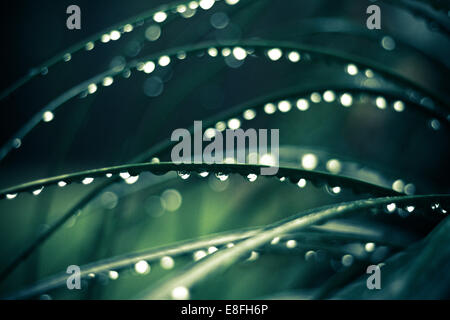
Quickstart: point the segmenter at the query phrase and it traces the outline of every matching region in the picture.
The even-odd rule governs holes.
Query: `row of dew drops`
[[[363,258],[371,255],[373,261],[384,258],[386,251],[386,247],[382,246],[378,248],[375,242],[368,242],[363,244],[343,246],[342,251],[350,251],[342,255],[338,264],[333,260],[330,265],[335,269],[346,268],[351,266],[356,258]],[[301,249],[297,240],[281,236],[277,236],[267,244],[272,247],[284,248],[292,250],[301,250],[305,251],[304,256],[304,260],[309,263],[317,262],[318,263],[323,262],[325,258],[325,253],[323,249],[315,250],[305,250]],[[225,250],[234,247],[234,243],[230,242],[222,246],[211,246],[207,248],[193,251],[192,254],[192,259],[197,262],[221,250]],[[106,285],[109,280],[118,280],[120,276],[119,270],[109,270],[105,272],[88,273],[84,280],[92,280],[96,278],[100,278],[100,283]],[[152,267],[149,261],[143,259],[132,264],[133,272],[134,275],[148,275],[151,271]],[[191,294],[189,288],[185,286],[176,286],[171,292],[170,298],[176,300],[186,300],[191,298]],[[167,255],[158,259],[160,267],[165,270],[171,270],[175,268],[175,258]],[[259,259],[261,252],[252,250],[242,262],[253,262]],[[41,294],[40,299],[45,300],[53,298],[48,294]]]

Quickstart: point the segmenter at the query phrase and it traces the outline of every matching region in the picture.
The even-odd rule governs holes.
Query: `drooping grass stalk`
[[[389,203],[404,204],[429,204],[435,202],[443,202],[448,203],[450,200],[450,195],[428,195],[426,196],[410,196],[388,197],[373,199],[359,200],[311,209],[295,215],[289,218],[268,226],[264,230],[234,246],[217,252],[209,257],[194,264],[167,280],[163,279],[160,284],[154,286],[140,293],[136,298],[143,299],[165,299],[176,298],[172,295],[175,288],[183,288],[190,289],[198,283],[216,273],[223,271],[229,267],[240,258],[282,234],[301,230],[312,225],[328,220],[349,214],[358,210],[366,210],[372,208],[378,208]]]
[[[52,185],[56,185],[61,182],[68,184],[75,182],[84,182],[88,178],[90,184],[94,178],[123,173],[127,173],[132,176],[136,176],[142,172],[147,171],[158,175],[166,173],[170,171],[181,171],[201,173],[201,172],[220,173],[226,174],[235,173],[245,176],[252,174],[259,175],[261,168],[268,167],[264,165],[242,164],[177,164],[168,162],[155,163],[151,162],[125,165],[96,169],[89,170],[42,179],[0,190],[0,199],[7,199],[9,195],[15,195],[27,191],[32,192],[35,190]],[[297,183],[301,178],[320,186],[326,184],[332,186],[338,186],[351,189],[358,193],[366,193],[377,196],[397,195],[401,194],[389,188],[382,187],[377,185],[345,176],[318,171],[313,171],[296,168],[280,167],[275,177],[288,179],[293,183]]]
[[[91,274],[105,273],[111,271],[118,271],[131,266],[139,261],[144,260],[150,263],[155,261],[165,256],[177,257],[195,252],[193,251],[204,249],[213,246],[223,246],[230,243],[235,244],[255,235],[264,229],[263,227],[254,227],[252,228],[235,230],[206,236],[196,239],[179,242],[173,244],[141,251],[134,253],[129,253],[93,262],[80,267],[81,272],[80,276],[84,278]],[[328,230],[313,226],[306,230],[280,236],[280,241],[287,239],[297,239],[300,237],[305,237],[309,240],[307,242],[298,244],[298,248],[320,248],[329,251],[334,251],[342,254],[342,250],[326,244],[318,244],[331,240],[341,242],[375,242],[379,245],[384,245],[397,248],[402,248],[410,244],[391,240],[383,236],[375,236],[374,234],[361,232],[357,233],[339,230]],[[6,299],[22,299],[31,298],[50,291],[65,285],[68,275],[64,271],[53,276],[48,277],[29,287],[6,296]],[[268,249],[276,246],[272,245]]]

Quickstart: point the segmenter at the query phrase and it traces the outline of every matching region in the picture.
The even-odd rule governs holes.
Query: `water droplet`
[[[202,172],[201,173],[200,171],[199,176],[203,177],[207,177],[209,174],[209,172],[205,171]]]
[[[153,20],[156,22],[161,23],[165,21],[167,17],[167,14],[165,12],[161,11],[160,12],[156,12],[153,16]]]
[[[64,187],[68,184],[64,181],[59,181],[58,184],[59,187]]]
[[[285,113],[290,111],[292,106],[291,105],[290,101],[286,100],[285,100],[278,102],[278,108],[281,112]]]
[[[396,209],[396,204],[394,203],[390,203],[392,204],[388,204],[386,207],[387,211],[390,213],[394,212]]]
[[[215,174],[215,176],[221,181],[226,181],[229,177],[229,175],[228,174],[220,173],[221,172]]]
[[[412,213],[415,209],[415,207],[413,206],[407,206],[406,209],[409,213]]]
[[[376,106],[380,109],[385,109],[387,104],[385,98],[380,96],[381,97],[377,97],[375,102]]]
[[[121,178],[125,180],[131,177],[131,175],[127,172],[121,172],[119,175]]]
[[[431,120],[430,121],[430,126],[433,130],[437,130],[436,131],[440,129],[440,123],[437,119],[433,119]]]
[[[276,106],[272,103],[269,103],[265,104],[264,108],[264,112],[267,114],[271,114],[275,113],[276,109]]]
[[[311,250],[310,250],[306,252],[305,255],[305,259],[306,261],[310,261],[314,259],[316,255],[315,251]]]
[[[41,188],[37,189],[32,192],[33,194],[33,195],[37,196],[38,195],[43,191],[44,187],[42,186]]]
[[[135,271],[139,274],[146,274],[150,272],[150,265],[145,260],[141,260],[137,262],[134,267]]]
[[[288,240],[286,243],[286,247],[291,249],[297,247],[297,241],[295,240]]]
[[[306,186],[307,182],[305,179],[301,178],[298,182],[297,184],[300,188],[304,188]]]
[[[125,179],[125,182],[128,184],[133,184],[137,182],[139,178],[139,175],[135,175],[137,176],[130,176],[129,178]]]
[[[174,267],[175,263],[172,257],[168,256],[164,256],[163,258],[162,256],[160,263],[162,268],[168,270],[172,269]]]
[[[346,70],[349,75],[356,76],[354,75],[358,74],[358,68],[357,66],[353,64],[349,64],[349,66],[348,64]]]
[[[279,60],[282,56],[283,53],[282,52],[279,48],[273,48],[269,50],[268,49],[267,54],[270,60],[275,61]]]
[[[309,102],[305,99],[298,99],[296,104],[297,108],[301,111],[305,111],[308,110],[309,106]]]
[[[348,267],[352,265],[354,260],[353,256],[349,254],[347,254],[342,257],[341,262],[343,266]]]
[[[119,278],[119,273],[116,271],[110,270],[112,271],[109,271],[108,275],[111,280],[115,280]]]
[[[276,237],[269,243],[272,245],[276,245],[280,242],[281,238],[280,237]]]
[[[366,252],[372,252],[374,251],[376,246],[375,247],[375,243],[371,242],[365,244],[365,248]]]
[[[300,54],[296,51],[292,51],[288,54],[288,58],[291,62],[295,63],[298,62],[301,58]]]
[[[255,174],[248,174],[247,176],[247,180],[251,182],[254,182],[257,178],[258,176]]]
[[[214,246],[212,246],[208,248],[208,253],[211,254],[212,254],[218,251],[218,248]]]
[[[336,96],[334,92],[330,90],[328,90],[324,92],[323,97],[324,101],[329,102],[333,102],[335,100]]]
[[[344,107],[348,107],[352,105],[353,101],[353,99],[352,95],[348,94],[349,93],[344,93],[340,98],[340,102]]]
[[[317,167],[318,163],[318,159],[316,155],[311,153],[309,153],[303,155],[301,161],[302,167],[307,170],[313,170]]]
[[[252,251],[249,258],[246,260],[250,262],[253,261],[257,260],[259,257],[259,253],[255,251]]]
[[[189,178],[190,177],[190,173],[185,171],[179,171],[178,174],[183,180],[185,180]]]
[[[189,290],[185,287],[181,286],[174,288],[171,293],[171,295],[172,299],[177,300],[188,300],[190,296]]]
[[[6,198],[10,200],[16,198],[18,194],[16,193],[14,194],[6,194]]]
[[[400,112],[404,111],[404,109],[405,107],[403,102],[401,101],[396,101],[395,103],[394,101],[393,107],[395,111]]]
[[[54,114],[50,111],[45,111],[43,114],[42,118],[44,122],[49,122],[53,120],[54,118]]]
[[[86,185],[91,184],[94,180],[94,178],[88,177],[87,177],[83,179],[82,182],[85,186]]]
[[[197,261],[207,256],[207,253],[203,250],[200,250],[196,251],[193,255],[194,262],[195,261]]]
[[[251,120],[255,118],[256,116],[256,111],[252,109],[249,109],[245,111],[244,110],[243,117],[246,120]]]

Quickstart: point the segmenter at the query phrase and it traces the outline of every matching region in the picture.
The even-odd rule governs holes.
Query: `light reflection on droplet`
[[[388,212],[391,213],[395,211],[396,209],[396,205],[395,203],[391,203],[386,206]]]
[[[375,243],[371,242],[369,242],[365,244],[365,248],[366,252],[373,252],[375,249]]]
[[[321,95],[319,93],[315,92],[311,94],[310,98],[313,103],[319,103],[321,100]]]
[[[276,106],[272,103],[269,103],[265,104],[264,108],[264,112],[267,114],[271,114],[275,113],[276,109]]]
[[[387,105],[385,98],[383,97],[377,97],[376,100],[376,106],[380,109],[385,109],[386,107],[386,103]]]
[[[177,175],[179,175],[181,179],[185,180],[189,178],[190,177],[190,173],[189,172],[181,171],[177,173],[179,174]]]
[[[394,110],[398,112],[403,112],[405,107],[403,102],[401,101],[395,101],[393,105]]]
[[[291,105],[290,101],[286,100],[285,100],[278,102],[278,108],[281,112],[285,113],[290,111],[292,106]]]
[[[60,181],[56,184],[60,187],[64,187],[68,184],[64,181]]]
[[[347,93],[343,93],[345,94],[341,95],[340,100],[341,104],[345,107],[347,107],[351,106],[353,102],[353,96]]]
[[[340,172],[342,168],[342,166],[339,160],[335,159],[331,159],[326,163],[326,167],[328,171],[334,174],[336,174]]]
[[[281,49],[277,48],[273,48],[269,50],[268,49],[267,54],[270,60],[275,61],[279,60],[282,56],[282,52]]]
[[[164,67],[170,64],[171,60],[169,56],[165,55],[159,58],[158,63],[160,66]]]
[[[324,92],[323,97],[324,101],[328,102],[332,102],[334,101],[336,97],[334,92],[330,90],[328,90]]]
[[[45,111],[43,114],[42,118],[44,122],[49,122],[53,120],[54,118],[54,114],[50,111]]]
[[[228,174],[220,173],[221,172],[215,174],[215,176],[221,181],[226,181],[229,177],[229,175]]]
[[[256,111],[253,109],[249,109],[245,111],[244,110],[243,117],[246,120],[251,120],[255,118],[256,116]]]
[[[146,274],[150,272],[150,265],[144,260],[139,260],[134,266],[135,271],[139,274]]]
[[[240,128],[241,123],[239,119],[233,118],[234,119],[230,119],[227,124],[230,129],[235,130],[239,128]]]
[[[165,12],[161,11],[160,12],[156,12],[153,16],[153,20],[156,22],[161,23],[165,21],[167,17],[167,14]]]
[[[139,178],[139,175],[135,175],[137,176],[132,176],[126,179],[125,180],[126,183],[129,184],[133,184],[137,182]]]
[[[343,266],[348,267],[352,265],[354,260],[353,256],[349,254],[347,254],[342,257],[341,262]]]
[[[87,177],[83,179],[82,182],[85,186],[86,185],[91,184],[94,180],[94,178],[88,177]]]
[[[91,94],[95,93],[97,90],[97,85],[94,83],[92,83],[88,85],[88,93]]]
[[[181,286],[174,288],[171,293],[171,295],[172,299],[177,300],[188,300],[190,296],[189,290],[185,287]]]
[[[203,10],[207,10],[213,7],[213,6],[215,2],[215,0],[200,0],[199,4],[200,6]]]
[[[162,268],[168,270],[172,269],[174,267],[175,263],[172,257],[168,256],[164,256],[163,258],[162,256],[160,263]]]
[[[306,179],[301,178],[298,182],[297,184],[300,188],[304,188],[305,187],[307,183]]]
[[[108,275],[111,280],[115,280],[119,278],[119,273],[116,271],[110,270],[112,271],[109,271]]]
[[[392,189],[398,192],[403,192],[403,189],[405,185],[403,181],[404,180],[399,179],[395,181],[394,181],[392,185]]]
[[[295,240],[288,240],[286,243],[286,247],[291,249],[297,247],[297,241]]]
[[[207,253],[203,250],[199,250],[195,252],[194,253],[193,255],[194,261],[197,261],[207,256]]]
[[[295,51],[291,51],[288,55],[288,58],[290,61],[295,63],[299,61],[300,59],[301,58],[299,53]]]
[[[37,196],[38,195],[43,191],[44,187],[40,187],[42,188],[37,189],[32,192],[33,194],[33,195]]]
[[[234,57],[238,60],[240,61],[245,59],[247,55],[247,54],[246,50],[241,47],[235,47],[232,52]]]
[[[212,57],[216,57],[218,54],[218,50],[216,48],[212,47],[208,49],[208,54]]]
[[[143,71],[148,74],[154,71],[155,69],[155,63],[151,61],[146,62],[143,66]]]
[[[301,164],[302,162],[302,167],[307,170],[313,170],[317,167],[318,163],[318,159],[316,155],[311,153],[307,153],[309,154],[304,154],[302,157]]]
[[[248,181],[253,182],[257,179],[257,175],[255,174],[248,174],[247,177]]]
[[[110,86],[113,82],[114,81],[112,77],[108,76],[103,79],[103,83],[102,83],[104,87]]]
[[[114,30],[110,32],[110,39],[114,41],[119,39],[121,37],[121,33],[119,31],[115,30]]]
[[[6,198],[10,200],[16,198],[18,194],[16,193],[14,194],[6,194]]]
[[[308,110],[309,106],[309,102],[305,99],[298,99],[296,104],[297,108],[301,111],[305,111]]]
[[[348,74],[353,76],[357,74],[358,74],[358,68],[357,66],[353,64],[349,64],[349,66],[348,64],[346,70]]]

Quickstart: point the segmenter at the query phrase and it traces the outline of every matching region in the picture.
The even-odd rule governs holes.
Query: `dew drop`
[[[247,176],[247,180],[251,182],[253,182],[257,179],[257,175],[255,174],[248,174]]]
[[[207,177],[209,174],[209,172],[205,171],[202,172],[201,173],[200,171],[199,176],[203,177]]]
[[[215,176],[221,181],[225,181],[230,177],[228,176],[230,175],[226,174],[219,172],[220,173],[216,173]]]
[[[111,280],[115,280],[119,278],[119,273],[116,271],[110,270],[112,271],[109,271],[108,275]]]
[[[8,194],[7,193],[6,198],[10,200],[16,198],[18,194],[16,193],[14,194]]]
[[[190,177],[190,173],[185,171],[179,171],[178,174],[183,180],[185,180],[189,178]]]
[[[298,182],[297,184],[300,188],[304,188],[306,186],[307,182],[305,179],[301,178]]]
[[[174,288],[171,293],[171,295],[172,299],[177,300],[185,300],[189,299],[190,295],[189,291],[186,287],[182,286],[181,286]]]
[[[44,187],[42,186],[41,188],[37,189],[32,192],[33,194],[33,195],[37,196],[38,195],[43,191]]]
[[[95,179],[91,177],[87,177],[83,179],[82,182],[85,186],[86,185],[91,184],[94,180]]]

